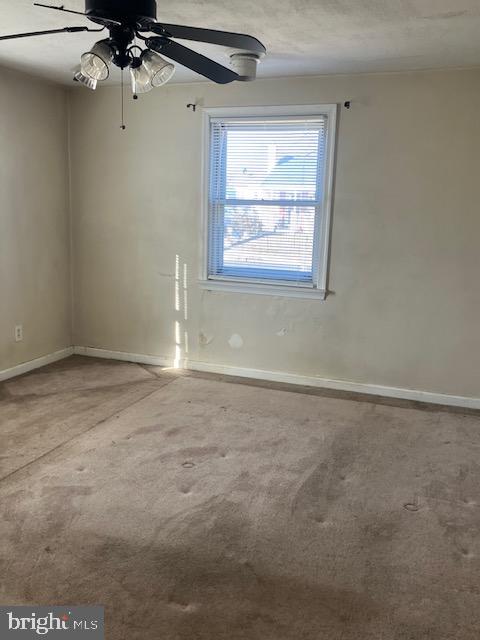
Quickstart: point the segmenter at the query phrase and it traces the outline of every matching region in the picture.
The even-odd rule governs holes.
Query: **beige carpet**
[[[193,377],[179,377],[134,365],[75,358],[0,386],[0,551],[0,604],[105,604],[107,640],[454,640],[478,640],[480,629],[480,417],[403,408],[261,388]]]

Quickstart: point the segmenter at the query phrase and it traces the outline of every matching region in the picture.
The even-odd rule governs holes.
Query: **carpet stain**
[[[326,458],[311,469],[296,491],[291,501],[291,513],[297,517],[301,516],[322,521],[326,519],[330,507],[344,496],[347,490],[345,484],[348,473],[355,460],[355,453],[353,447],[353,442],[349,441],[349,434],[344,433],[335,437],[329,450],[322,449],[318,453],[318,457]]]

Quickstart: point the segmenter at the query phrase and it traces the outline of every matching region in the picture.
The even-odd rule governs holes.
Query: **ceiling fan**
[[[0,36],[0,41],[21,38],[60,33],[97,32],[107,29],[110,36],[96,43],[89,52],[82,54],[80,70],[74,75],[76,80],[92,90],[97,89],[97,83],[108,78],[112,64],[122,69],[130,69],[133,94],[145,93],[168,82],[175,70],[174,65],[161,56],[178,63],[219,84],[225,84],[238,80],[253,80],[256,76],[257,63],[267,53],[264,45],[254,37],[242,34],[157,22],[157,8],[155,0],[85,0],[85,12],[69,10],[64,7],[33,3],[37,6],[83,16],[100,26],[94,29],[84,26]],[[238,50],[230,56],[232,69],[227,67],[175,41],[177,39],[207,43]]]

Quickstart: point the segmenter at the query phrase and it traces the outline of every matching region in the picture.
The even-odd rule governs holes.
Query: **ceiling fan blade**
[[[147,39],[146,43],[149,48],[219,84],[227,84],[239,78],[238,74],[224,66],[178,43],[168,39],[159,37]]]
[[[87,13],[67,9],[63,6],[58,6],[46,4],[35,2],[34,6],[50,9],[66,13],[78,15],[90,18],[90,17]],[[122,24],[117,20],[105,18],[98,18],[96,21],[99,23],[106,25],[104,26],[112,25],[117,26]]]
[[[65,27],[67,28],[40,31],[0,36],[0,41],[38,36],[62,33],[72,33],[88,31],[98,31],[96,30],[92,30],[87,27]]]
[[[241,34],[193,27],[161,23],[150,23],[149,28],[153,32],[163,36],[195,41],[207,43],[244,50],[261,55],[266,53],[265,47],[259,40],[252,36]]]
[[[59,6],[51,5],[35,2],[34,1],[34,6],[55,10],[67,13],[84,16],[87,17],[87,15],[83,12],[76,11],[68,9],[67,9],[63,6]]]

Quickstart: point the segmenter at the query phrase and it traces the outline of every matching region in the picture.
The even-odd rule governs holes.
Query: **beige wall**
[[[105,89],[95,94],[75,89],[71,96],[74,251],[75,343],[104,349],[172,357],[175,353],[175,321],[179,324],[183,352],[188,332],[189,358],[198,361],[476,397],[480,396],[480,289],[479,278],[480,200],[479,159],[480,139],[480,71],[459,71],[407,74],[348,76],[267,80],[224,87],[206,84],[170,85],[127,106],[128,131],[119,130],[120,98],[118,89]],[[341,102],[352,99],[352,110],[342,110],[339,128],[338,159],[329,287],[332,292],[326,302],[200,291],[197,285],[201,196],[201,109],[194,115],[185,105],[199,100],[204,106],[300,104]],[[175,256],[188,270],[188,320],[175,307]],[[228,343],[233,333],[242,336],[243,348],[234,350]]]
[[[61,349],[71,345],[71,316],[68,187],[67,136],[67,101],[65,90],[24,75],[0,69],[0,371]],[[25,341],[18,343],[14,342],[14,326],[23,323]]]

